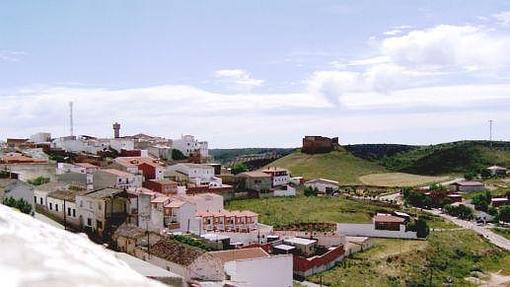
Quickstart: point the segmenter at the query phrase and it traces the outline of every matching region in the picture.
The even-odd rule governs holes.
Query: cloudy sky
[[[188,133],[209,141],[211,147],[298,147],[303,135],[339,136],[342,143],[398,143],[425,144],[465,139],[488,139],[488,120],[494,120],[494,139],[510,140],[510,1],[428,0],[340,1],[81,1],[1,1],[0,9],[0,138],[25,137],[37,131],[50,131],[55,136],[68,135],[68,101],[75,102],[75,133],[110,136],[113,121],[121,122],[123,134],[146,133],[173,138]]]

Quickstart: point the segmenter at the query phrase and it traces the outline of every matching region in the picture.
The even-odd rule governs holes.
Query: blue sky
[[[8,1],[0,3],[0,121],[0,138],[26,136],[38,131],[51,131],[54,136],[67,135],[67,102],[75,102],[75,131],[82,134],[110,135],[112,121],[122,122],[124,135],[140,132],[175,138],[183,133],[191,133],[210,142],[211,147],[298,146],[303,135],[314,134],[339,136],[342,143],[403,143],[424,144],[464,139],[479,139],[488,137],[488,119],[494,119],[495,139],[510,139],[510,130],[503,128],[510,123],[510,86],[508,82],[510,59],[507,55],[510,45],[510,3],[503,1],[356,1]]]

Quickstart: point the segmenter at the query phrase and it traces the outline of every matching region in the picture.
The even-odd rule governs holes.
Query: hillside
[[[232,149],[210,149],[209,154],[213,157],[214,161],[224,164],[232,161],[241,156],[253,155],[257,155],[270,153],[284,156],[289,154],[296,149],[292,148],[234,148]]]
[[[377,163],[359,158],[341,148],[339,150],[325,154],[316,154],[314,155],[304,154],[298,151],[272,162],[270,166],[277,166],[289,169],[292,174],[302,176],[308,179],[316,178],[320,177],[337,180],[342,184],[356,184],[361,183],[358,178],[363,175],[386,172],[387,170]]]
[[[495,164],[506,166],[510,166],[510,143],[506,142],[494,142],[491,149],[490,143],[486,141],[460,141],[456,142],[435,145],[425,146],[398,153],[393,155],[383,157],[379,162],[385,167],[390,170],[406,172],[427,175],[435,175],[453,173],[461,173],[479,170],[490,165]]]

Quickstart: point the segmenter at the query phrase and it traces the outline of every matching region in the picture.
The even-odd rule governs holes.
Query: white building
[[[214,168],[211,166],[203,164],[183,163],[172,165],[167,167],[167,172],[176,172],[188,177],[189,181],[190,181],[198,185],[204,184],[208,184],[214,182],[214,186],[221,186],[222,182],[220,178],[215,177]]]
[[[234,286],[245,287],[253,287],[257,286],[272,287],[289,287],[293,286],[293,259],[291,254],[283,255],[271,256],[260,247],[255,248],[235,249],[222,251],[210,252],[211,255],[223,261],[225,274],[229,280]]]
[[[284,186],[289,184],[290,180],[290,174],[288,170],[281,168],[274,167],[270,167],[262,171],[265,173],[271,175],[272,181],[272,187]]]
[[[111,187],[123,189],[138,188],[142,187],[143,179],[143,175],[135,175],[128,172],[121,171],[116,169],[101,169],[93,172],[93,185],[95,189],[103,188],[107,187]]]
[[[30,142],[37,144],[40,143],[46,143],[51,142],[51,133],[45,132],[40,132],[30,136]]]
[[[327,179],[319,178],[317,179],[313,179],[308,181],[303,184],[307,187],[316,188],[321,193],[332,193],[338,191],[339,187],[339,182],[337,181]]]
[[[172,148],[176,149],[182,152],[186,157],[190,156],[190,154],[198,151],[203,158],[208,158],[208,142],[204,141],[200,141],[196,140],[194,136],[190,135],[182,135],[180,139],[174,140],[172,142]]]

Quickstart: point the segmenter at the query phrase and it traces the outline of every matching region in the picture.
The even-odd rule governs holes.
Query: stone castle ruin
[[[305,136],[303,139],[303,143],[301,151],[307,154],[311,154],[328,153],[335,150],[339,146],[338,137],[331,138],[320,136]]]

